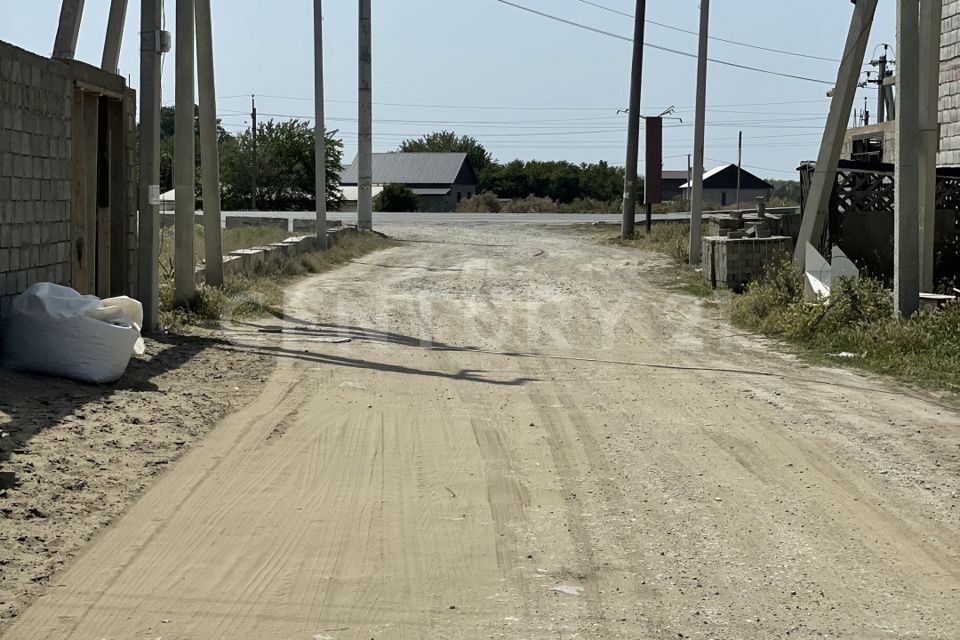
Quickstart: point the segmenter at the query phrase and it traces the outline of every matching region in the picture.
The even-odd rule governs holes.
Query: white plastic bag
[[[94,296],[83,296],[71,288],[49,283],[37,283],[15,299],[3,326],[2,363],[11,369],[41,373],[96,383],[114,382],[122,376],[133,353],[142,354],[145,349],[140,330],[143,318],[142,304],[126,296],[102,300]]]

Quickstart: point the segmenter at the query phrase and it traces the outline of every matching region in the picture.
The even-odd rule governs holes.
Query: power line
[[[579,28],[624,41],[633,42],[630,38],[540,11],[505,0],[494,0],[494,1],[543,17]],[[776,76],[831,86],[836,84],[832,81],[827,81],[745,65],[712,58],[708,58],[709,62],[740,69]],[[647,42],[645,46],[654,49],[696,59],[698,55],[658,45]]]
[[[456,109],[474,110],[533,111],[616,111],[624,106],[599,107],[595,106],[577,107],[511,105],[455,105],[376,102],[376,106],[385,106],[419,108]],[[711,109],[737,107],[774,106],[808,104],[830,102],[829,98],[783,100],[779,101],[712,105]],[[263,98],[294,101],[313,102],[313,98],[290,96],[269,95],[257,93],[258,98]],[[237,96],[218,96],[218,100],[249,99],[249,95],[239,95]],[[328,99],[327,102],[353,105],[357,104],[357,100],[338,100]],[[693,108],[690,104],[675,107],[679,110],[689,110]],[[663,109],[666,105],[652,107],[648,105],[643,108],[654,110]],[[167,102],[168,107],[173,102]]]
[[[723,38],[715,36],[707,36],[711,40],[758,50],[815,60],[831,62],[840,62],[839,59],[831,58],[762,46]],[[577,0],[580,2],[606,11],[633,19],[633,15],[627,12],[620,11],[589,0]],[[697,32],[666,24],[647,19],[646,22],[657,26],[663,28],[695,36],[699,35]]]
[[[780,169],[776,169],[764,167],[760,167],[751,165],[747,165],[743,164],[742,167],[753,169],[761,171],[766,171],[778,173],[789,174],[796,174],[796,171],[789,171]],[[704,158],[707,160],[724,164],[732,165],[736,166],[736,163],[732,163],[725,160],[714,158]]]

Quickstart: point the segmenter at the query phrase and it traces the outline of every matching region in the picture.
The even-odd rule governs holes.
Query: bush
[[[381,212],[414,212],[418,210],[419,202],[418,196],[406,184],[389,184],[384,187],[383,191],[374,198],[373,205],[374,211]]]
[[[558,206],[551,198],[547,197],[528,196],[527,198],[510,200],[503,205],[501,210],[506,213],[554,213],[558,211]]]
[[[749,285],[745,294],[734,299],[732,313],[735,322],[752,329],[794,341],[818,344],[834,335],[887,320],[892,317],[893,310],[891,293],[879,282],[865,277],[857,281],[843,279],[834,285],[830,299],[824,303],[808,304],[804,302],[804,275],[789,260],[767,266],[763,278]]]
[[[460,213],[499,213],[501,210],[500,202],[496,195],[491,192],[483,192],[472,197],[462,200],[458,205],[456,211]]]
[[[804,303],[803,298],[803,274],[788,261],[769,266],[762,279],[749,285],[745,293],[733,299],[732,318],[735,323],[751,330],[784,339],[803,348],[816,357],[825,358],[840,352],[855,354],[853,358],[830,361],[852,364],[874,371],[941,388],[960,390],[960,303],[954,303],[939,311],[924,310],[907,320],[895,318],[891,292],[878,281],[864,277],[857,281],[843,280],[835,284],[829,300],[818,303]]]

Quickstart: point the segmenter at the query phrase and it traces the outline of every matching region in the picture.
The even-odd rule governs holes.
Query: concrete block
[[[271,243],[268,247],[273,249],[274,253],[287,257],[293,255],[293,251],[291,245],[286,243]]]
[[[239,275],[245,272],[243,260],[241,256],[228,255],[223,258],[223,267],[225,275]]]

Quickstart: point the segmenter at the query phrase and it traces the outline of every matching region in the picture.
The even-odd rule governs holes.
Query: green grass
[[[638,226],[631,238],[622,240],[619,236],[610,241],[622,246],[663,253],[670,255],[679,264],[684,265],[689,262],[689,224],[683,223],[660,222],[652,225],[649,235],[642,224]]]
[[[160,289],[160,320],[165,327],[176,329],[189,325],[208,326],[217,324],[225,318],[255,317],[268,315],[283,316],[283,290],[293,280],[304,275],[325,272],[371,252],[395,246],[396,242],[371,233],[343,235],[337,243],[327,251],[313,251],[294,257],[276,256],[260,265],[254,273],[242,276],[228,277],[222,288],[201,285],[187,303],[178,305],[173,302],[173,277],[163,277]],[[260,246],[268,234],[247,233],[244,238],[256,240],[251,246]],[[285,239],[291,234],[283,233]]]
[[[733,323],[750,330],[784,340],[815,361],[854,367],[895,377],[904,381],[935,389],[960,391],[960,302],[939,310],[923,310],[908,321],[894,317],[892,293],[875,280],[846,281],[835,286],[828,303],[809,304],[803,302],[803,275],[789,262],[769,266],[763,278],[751,284],[743,294],[733,298],[731,312]],[[853,357],[838,357],[842,353],[853,354]]]

